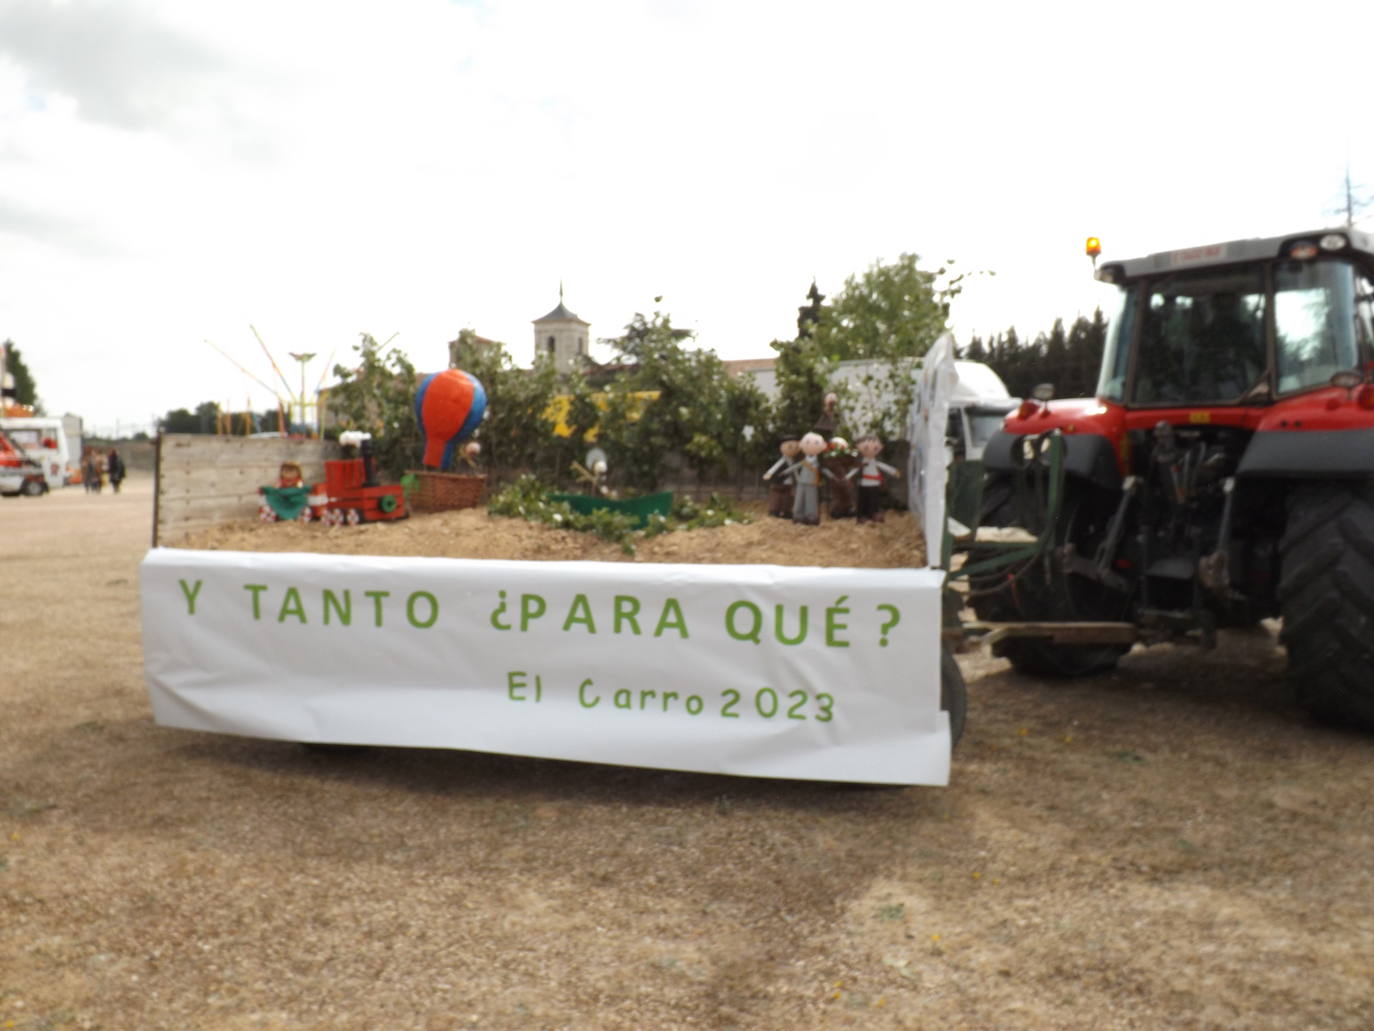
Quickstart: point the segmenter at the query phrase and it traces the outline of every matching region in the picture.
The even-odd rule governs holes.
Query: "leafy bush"
[[[408,469],[417,465],[421,449],[421,432],[413,409],[418,380],[414,367],[404,353],[396,348],[384,348],[370,335],[364,334],[357,348],[357,367],[338,364],[333,371],[341,380],[330,392],[328,402],[341,428],[371,432],[379,471],[387,478],[396,480]]]

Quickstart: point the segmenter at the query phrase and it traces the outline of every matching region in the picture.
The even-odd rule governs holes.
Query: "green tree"
[[[1107,322],[1100,308],[1095,310],[1091,318],[1078,316],[1066,332],[1062,318],[1055,320],[1049,333],[1039,333],[1031,343],[1022,343],[1014,327],[996,336],[986,344],[984,360],[999,374],[1013,395],[1027,397],[1038,384],[1051,383],[1057,397],[1088,397],[1095,391],[1099,365],[1106,340]],[[964,357],[973,357],[971,346]]]
[[[362,334],[360,343],[354,347],[360,358],[355,368],[337,364],[333,372],[341,381],[329,391],[328,403],[341,428],[370,432],[379,470],[393,479],[419,464],[421,452],[421,435],[413,406],[419,381],[413,365],[404,353],[395,347],[383,349],[370,334]]]
[[[190,411],[185,408],[170,410],[159,420],[160,431],[167,433],[188,433],[213,434],[216,430],[217,419],[219,408],[215,401],[206,401],[196,406],[195,411]]]
[[[632,486],[652,490],[669,471],[670,456],[680,455],[699,476],[708,477],[724,474],[733,462],[752,461],[771,447],[764,434],[744,435],[745,425],[758,429],[768,424],[766,398],[751,381],[732,379],[714,352],[684,348],[692,332],[673,327],[669,315],[656,311],[649,317],[637,312],[620,337],[601,340],[614,349],[613,364],[624,367],[605,388],[606,410],[601,419],[598,441],[607,451],[612,469]]]
[[[471,328],[461,331],[452,351],[454,365],[475,376],[482,384],[487,397],[487,415],[478,434],[487,468],[496,478],[509,479],[519,472],[530,471],[549,482],[568,481],[571,463],[586,456],[585,434],[596,425],[599,416],[585,375],[579,370],[560,377],[550,356],[539,355],[532,370],[517,368],[503,344],[478,337]],[[557,435],[552,408],[560,394],[570,398],[563,421],[571,431],[566,437]]]
[[[1059,374],[1057,379],[1051,378],[1049,382],[1056,382],[1062,390],[1066,388],[1064,374],[1068,368],[1068,344],[1062,318],[1056,318],[1048,335],[1043,341],[1044,361],[1042,369],[1053,377],[1055,372]]]
[[[2,346],[5,350],[5,371],[14,378],[13,395],[10,399],[15,404],[32,406],[41,415],[43,407],[39,401],[33,376],[23,360],[18,347],[12,340],[7,339]]]
[[[918,255],[903,253],[894,264],[875,263],[860,276],[850,276],[831,304],[822,306],[813,333],[824,353],[835,360],[909,358],[922,356],[945,328],[950,302],[960,291],[963,276],[950,277],[946,266],[932,272],[920,268]]]
[[[1091,319],[1079,316],[1070,327],[1067,340],[1068,350],[1062,396],[1086,397],[1092,395],[1096,388],[1097,378],[1106,337],[1106,321],[1101,309],[1096,308]],[[1059,380],[1054,380],[1058,393]]]
[[[837,362],[825,354],[820,344],[813,335],[804,335],[793,341],[773,341],[771,345],[777,353],[774,369],[777,392],[771,419],[775,438],[789,433],[799,435],[810,429],[821,412],[825,395],[832,391]]]
[[[874,262],[862,275],[849,277],[830,305],[822,305],[813,336],[822,354],[834,361],[861,359],[874,363],[855,380],[849,398],[840,396],[840,411],[849,412],[847,430],[852,435],[871,431],[887,441],[905,436],[916,387],[918,362],[945,330],[951,302],[961,293],[965,275],[951,273],[951,261],[933,271],[921,268],[917,254],[904,253],[893,263]]]
[[[199,421],[195,415],[184,407],[173,410],[169,410],[160,421],[160,431],[166,433],[195,433],[200,432]]]

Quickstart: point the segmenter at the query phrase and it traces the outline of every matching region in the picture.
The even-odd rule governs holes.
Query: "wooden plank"
[[[187,533],[225,522],[255,517],[260,503],[259,487],[276,482],[282,462],[291,460],[301,465],[305,483],[321,482],[324,478],[324,461],[339,457],[339,445],[330,441],[263,438],[225,437],[196,434],[164,434],[157,443],[159,457],[156,487],[154,540],[162,543],[184,539]]]
[[[962,624],[962,631],[976,636],[981,635],[981,640],[989,644],[1007,637],[1042,638],[1063,644],[1132,644],[1140,638],[1139,629],[1132,623],[1099,621],[1069,622],[1023,622],[1001,623],[971,621]]]

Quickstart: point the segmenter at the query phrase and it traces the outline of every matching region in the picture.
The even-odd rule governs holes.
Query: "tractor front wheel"
[[[1288,677],[1299,700],[1318,718],[1329,723],[1374,731],[1374,684],[1370,672],[1374,665],[1374,480],[1350,484],[1315,484],[1299,487],[1290,496],[1286,529],[1280,544],[1281,569],[1279,591],[1282,619],[1281,640],[1288,652]]]

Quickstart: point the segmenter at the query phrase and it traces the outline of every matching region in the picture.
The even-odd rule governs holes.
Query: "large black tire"
[[[1130,598],[1078,574],[1065,574],[1052,559],[1042,557],[1026,570],[1003,571],[979,577],[972,582],[972,606],[979,619],[991,622],[1074,622],[1125,619]],[[1111,669],[1129,646],[1057,645],[1041,639],[1006,637],[995,646],[995,653],[1007,658],[1018,672],[1034,676],[1064,678],[1090,675]],[[1066,480],[1060,517],[1052,548],[1073,541],[1080,555],[1091,558],[1107,530],[1118,497],[1085,483]],[[993,478],[986,488],[982,526],[1019,527],[1039,533],[1025,513],[1018,513],[1010,483]],[[974,547],[968,560],[975,563],[991,554]]]
[[[46,483],[35,480],[26,480],[22,486],[21,491],[24,495],[31,496],[40,496],[46,492]]]
[[[941,708],[949,714],[951,748],[957,745],[963,734],[967,715],[967,688],[961,671],[951,651],[942,645],[940,666],[941,686]]]
[[[1280,543],[1281,565],[1279,595],[1283,623],[1280,637],[1288,652],[1288,677],[1299,700],[1321,721],[1374,731],[1374,574],[1374,480],[1347,484],[1313,484],[1295,489],[1289,499],[1287,527]]]

